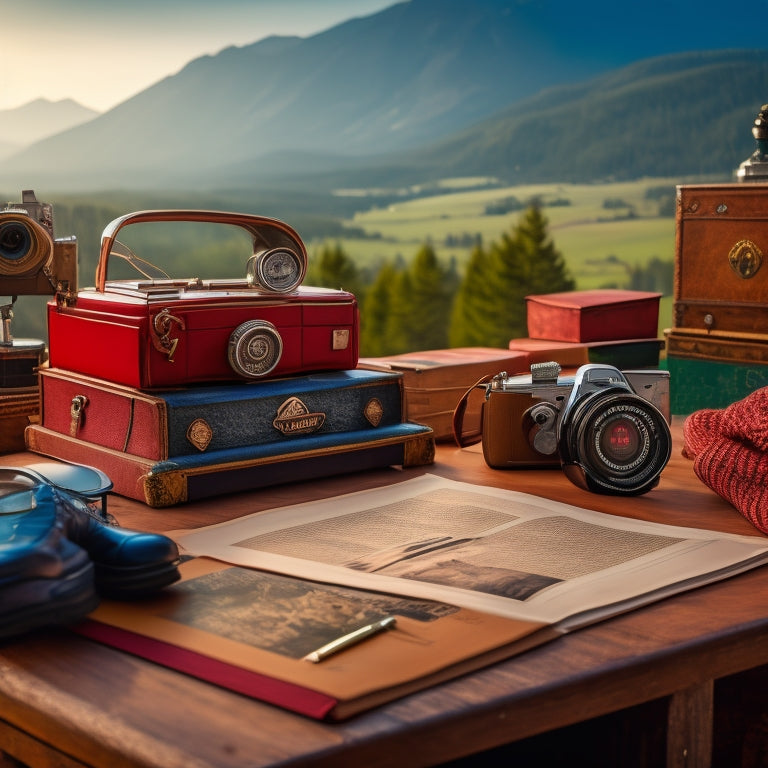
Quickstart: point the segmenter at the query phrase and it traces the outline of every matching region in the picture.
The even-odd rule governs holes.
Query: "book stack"
[[[554,360],[564,368],[572,368],[591,362],[612,365],[621,369],[658,367],[660,354],[666,344],[658,334],[660,293],[617,289],[598,289],[526,296],[528,337],[510,340],[509,350],[527,353],[532,363]]]
[[[104,232],[96,287],[79,290],[74,303],[49,302],[49,366],[40,370],[40,422],[25,429],[28,450],[63,460],[96,466],[111,477],[116,493],[159,507],[275,484],[392,465],[419,466],[434,461],[434,437],[431,427],[406,420],[401,373],[357,370],[358,308],[352,293],[301,286],[307,253],[296,232],[276,220],[214,212],[155,211],[133,214],[111,223]],[[230,223],[246,228],[253,238],[254,258],[273,259],[257,282],[253,279],[214,281],[160,279],[106,281],[106,263],[115,246],[115,232],[127,223],[172,220]],[[288,286],[267,282],[273,278],[284,283],[291,264],[297,267]]]

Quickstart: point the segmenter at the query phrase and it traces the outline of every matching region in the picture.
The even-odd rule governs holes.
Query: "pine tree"
[[[473,249],[467,263],[464,277],[458,288],[452,310],[449,337],[451,347],[478,346],[486,346],[495,324],[490,308],[493,291],[488,279],[490,272],[490,257],[483,247],[482,243],[478,242]]]
[[[363,283],[355,263],[347,254],[339,243],[332,245],[324,244],[310,265],[304,284],[335,289],[341,289],[353,293],[361,302],[363,291]]]
[[[472,253],[463,282],[459,288],[452,318],[451,343],[456,346],[489,346],[506,349],[510,339],[527,336],[526,301],[527,295],[574,290],[575,283],[569,274],[562,256],[556,249],[548,233],[548,223],[537,203],[525,210],[516,226],[502,235],[499,242],[493,242],[486,253],[479,245]]]
[[[575,282],[571,276],[562,255],[556,248],[548,232],[548,221],[539,204],[534,204],[526,210],[517,225],[514,236],[527,272],[525,282],[528,294],[539,294],[571,291],[575,289]]]
[[[373,283],[368,289],[360,310],[360,348],[361,356],[370,357],[379,357],[392,353],[389,334],[391,330],[390,323],[392,296],[397,288],[399,270],[392,264],[387,261],[379,270]]]
[[[488,304],[488,312],[492,320],[486,334],[486,345],[506,349],[510,340],[525,334],[524,330],[526,325],[524,297],[528,292],[525,282],[525,266],[522,253],[513,233],[504,233],[498,243],[491,243],[487,281],[491,293]]]
[[[456,288],[455,272],[441,265],[433,247],[427,243],[418,250],[407,271],[408,279],[403,290],[409,308],[407,322],[403,335],[408,341],[408,347],[412,350],[440,349],[448,346],[448,330],[451,306]]]

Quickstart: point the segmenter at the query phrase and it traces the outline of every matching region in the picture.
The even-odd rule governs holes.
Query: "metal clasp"
[[[185,324],[182,319],[171,314],[169,309],[165,308],[156,314],[152,322],[152,332],[151,337],[154,348],[167,356],[168,362],[174,363],[173,355],[174,356],[179,339],[170,337],[171,328],[175,324],[181,330],[185,330]]]
[[[70,409],[70,436],[76,437],[85,415],[85,408],[88,402],[88,398],[84,395],[77,395],[72,398]]]

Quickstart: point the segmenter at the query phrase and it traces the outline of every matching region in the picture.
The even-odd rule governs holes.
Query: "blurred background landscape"
[[[566,4],[551,0],[409,0],[345,21],[310,36],[271,36],[201,57],[103,112],[72,101],[34,98],[21,106],[0,110],[0,190],[6,201],[20,201],[21,189],[34,189],[39,199],[54,204],[56,237],[78,237],[81,287],[92,285],[101,232],[114,217],[145,208],[208,208],[243,211],[283,219],[302,234],[311,259],[307,283],[354,289],[363,309],[363,355],[478,343],[466,327],[479,321],[457,317],[456,300],[468,271],[483,263],[493,284],[493,258],[535,259],[543,249],[561,256],[566,268],[551,287],[630,287],[664,293],[660,329],[670,324],[676,185],[734,181],[734,170],[755,150],[750,126],[768,95],[768,57],[759,16],[768,3],[734,0],[728,8],[687,0],[624,5],[600,1]],[[203,236],[178,230],[140,241],[140,254],[177,276],[242,276],[246,260],[229,247],[229,231]],[[16,303],[15,336],[45,337],[44,303],[28,296]],[[485,302],[503,335],[524,336],[525,329],[499,299]],[[542,291],[542,283],[520,279],[504,296],[516,308],[526,293]],[[536,247],[525,254],[520,229],[540,227]],[[371,338],[391,341],[389,349],[371,347]],[[197,275],[206,265],[227,274]],[[372,318],[390,315],[390,326]]]

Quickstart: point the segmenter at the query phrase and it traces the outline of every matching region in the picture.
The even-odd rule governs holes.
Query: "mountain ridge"
[[[561,4],[551,0],[477,0],[469,5],[463,0],[408,0],[366,17],[354,18],[308,38],[270,36],[247,46],[232,46],[189,62],[184,68],[93,119],[35,143],[2,162],[3,175],[37,185],[146,186],[227,183],[224,168],[240,172],[238,182],[259,186],[265,175],[283,176],[302,171],[289,162],[281,170],[275,157],[313,157],[319,166],[389,171],[398,163],[468,172],[473,153],[486,173],[491,165],[513,169],[514,147],[487,138],[498,158],[466,131],[488,131],[483,121],[504,120],[511,139],[526,138],[529,160],[533,133],[550,138],[554,147],[564,137],[530,111],[556,87],[572,91],[567,100],[575,107],[574,93],[588,93],[596,79],[641,61],[659,69],[657,85],[673,75],[663,57],[709,46],[715,51],[763,47],[758,25],[741,25],[739,15],[751,5],[743,0],[732,0],[728,14],[709,13],[690,0],[672,4],[657,1],[618,9],[613,1],[593,0],[589,5]],[[589,113],[598,100],[592,91],[591,104],[578,107],[583,128],[596,125]],[[748,109],[754,113],[768,96],[755,85]],[[741,120],[747,107],[742,93],[740,106],[732,110]],[[455,152],[456,158],[438,160],[439,153]],[[576,129],[574,118],[559,130]],[[612,111],[605,98],[603,120]],[[590,171],[584,157],[578,172]],[[670,131],[681,127],[670,119]],[[461,146],[471,139],[475,149]],[[642,98],[654,98],[648,88]],[[519,111],[529,110],[527,122]],[[651,75],[641,76],[647,87]]]
[[[36,98],[18,107],[0,110],[0,159],[26,146],[85,122],[96,117],[99,113],[69,98],[54,101],[43,98]]]

